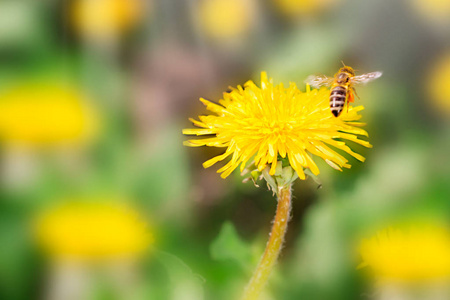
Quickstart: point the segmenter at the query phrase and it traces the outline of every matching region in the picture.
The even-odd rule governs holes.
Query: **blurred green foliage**
[[[255,188],[251,183],[242,184],[239,174],[223,180],[212,170],[204,170],[200,164],[216,153],[210,149],[187,149],[182,146],[181,128],[190,127],[187,117],[204,113],[197,99],[201,96],[217,100],[229,85],[241,84],[264,70],[277,81],[301,83],[307,75],[316,73],[335,74],[342,60],[362,73],[378,70],[385,72],[380,80],[358,90],[373,149],[354,148],[368,158],[365,163],[351,161],[353,168],[342,173],[320,165],[322,188],[312,181],[295,183],[293,216],[282,255],[264,299],[355,299],[368,291],[367,281],[356,269],[358,259],[355,249],[359,238],[390,224],[420,219],[450,220],[450,166],[448,158],[450,135],[448,117],[437,114],[426,93],[424,79],[429,66],[438,54],[448,52],[448,29],[431,26],[416,15],[407,2],[342,0],[330,10],[288,21],[266,1],[257,2],[254,11],[257,17],[247,37],[230,43],[226,40],[210,42],[194,19],[198,3],[157,0],[145,12],[145,19],[131,32],[111,37],[88,37],[80,35],[70,25],[70,1],[51,1],[3,0],[0,4],[0,92],[29,81],[60,81],[79,87],[101,114],[103,127],[99,138],[85,148],[19,153],[4,142],[1,147],[0,236],[0,299],[45,299],[51,265],[35,246],[29,224],[40,210],[68,196],[108,194],[123,196],[155,227],[157,253],[149,253],[138,262],[137,298],[162,300],[237,299],[261,256],[276,204],[266,187]],[[99,274],[94,299],[122,299]]]

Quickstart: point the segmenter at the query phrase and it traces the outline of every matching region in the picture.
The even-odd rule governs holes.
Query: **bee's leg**
[[[351,87],[351,88],[358,99],[360,99],[359,95],[357,93],[355,88],[353,87]]]

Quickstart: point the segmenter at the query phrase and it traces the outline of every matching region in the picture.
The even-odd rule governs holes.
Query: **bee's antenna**
[[[341,62],[345,68],[345,66],[346,66],[344,62],[343,61],[342,59]]]

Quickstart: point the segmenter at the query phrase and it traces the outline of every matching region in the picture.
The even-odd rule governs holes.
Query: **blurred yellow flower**
[[[442,23],[447,24],[450,22],[449,17],[450,19],[450,1],[446,0],[413,0],[409,2],[413,5],[416,12],[426,20],[431,23]]]
[[[436,107],[437,111],[450,115],[450,53],[447,53],[445,56],[438,58],[432,67],[429,74],[427,84],[427,89],[433,104]]]
[[[290,18],[294,17],[303,16],[309,16],[317,13],[337,3],[339,0],[272,0],[275,7],[284,15]]]
[[[369,267],[378,278],[390,280],[413,281],[441,279],[450,279],[450,233],[447,229],[440,227],[429,227],[424,229],[397,230],[391,229],[382,231],[372,238],[362,242],[360,250],[363,261],[360,267]]]
[[[290,164],[301,179],[305,179],[304,168],[309,168],[313,174],[319,174],[319,169],[311,156],[315,155],[323,159],[334,168],[341,170],[342,167],[349,168],[348,160],[336,152],[333,148],[339,149],[364,162],[364,157],[352,151],[343,140],[351,141],[371,148],[369,142],[359,139],[357,135],[368,136],[367,132],[359,127],[364,123],[354,122],[362,117],[357,113],[362,110],[363,106],[351,107],[338,118],[331,114],[329,106],[329,89],[311,90],[308,85],[306,92],[301,92],[293,82],[287,88],[282,84],[274,85],[272,79],[268,79],[266,72],[261,73],[261,88],[251,81],[223,95],[223,99],[216,104],[204,99],[199,100],[216,115],[199,116],[199,120],[189,119],[201,129],[186,129],[182,132],[187,135],[210,136],[204,139],[195,139],[187,141],[185,145],[194,147],[205,146],[227,148],[225,153],[209,160],[204,163],[204,167],[208,167],[231,156],[231,160],[218,171],[224,179],[241,164],[241,172],[245,167],[247,162],[254,158],[254,163],[261,172],[267,165],[271,165],[270,174],[275,174],[278,157],[288,158]]]
[[[19,86],[0,95],[0,140],[5,143],[14,143],[23,144],[29,146],[43,146],[85,142],[91,138],[96,132],[98,120],[93,110],[77,91],[63,86],[54,84],[50,85],[36,85]]]
[[[199,18],[202,28],[209,37],[220,39],[226,39],[242,37],[249,30],[252,20],[253,12],[250,6],[250,2],[247,0],[203,0],[199,10]]]
[[[73,202],[44,212],[37,218],[35,231],[37,240],[44,250],[56,258],[66,258],[87,260],[106,259],[135,256],[147,249],[152,240],[152,236],[148,229],[146,224],[137,212],[123,205],[103,202]]]
[[[71,10],[71,15],[74,26],[79,31],[84,34],[96,36],[107,36],[125,32],[133,28],[140,20],[144,14],[143,0],[75,0],[72,5]]]

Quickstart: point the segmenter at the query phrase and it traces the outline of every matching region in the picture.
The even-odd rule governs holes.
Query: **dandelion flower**
[[[428,78],[426,87],[430,96],[431,102],[434,106],[437,111],[448,116],[450,113],[450,85],[448,84],[450,81],[450,53],[447,53],[443,56],[438,58],[433,65],[430,70]]]
[[[338,119],[332,115],[329,108],[329,93],[328,89],[310,90],[309,85],[305,92],[300,91],[293,82],[287,88],[282,84],[274,85],[273,81],[263,72],[261,76],[261,88],[249,80],[243,87],[239,86],[228,93],[224,93],[223,98],[218,104],[203,99],[199,99],[213,115],[199,116],[199,120],[190,119],[199,129],[186,129],[182,132],[187,135],[208,136],[207,138],[188,140],[185,145],[195,147],[201,146],[220,147],[226,148],[224,153],[205,162],[204,167],[209,167],[220,161],[232,157],[227,164],[218,170],[223,178],[228,177],[239,165],[242,172],[249,161],[254,159],[254,163],[260,172],[269,165],[271,175],[275,174],[279,158],[287,158],[291,167],[295,170],[301,179],[306,179],[304,169],[308,169],[315,175],[319,174],[319,169],[312,157],[316,156],[321,158],[335,169],[350,168],[349,161],[335,150],[340,150],[364,162],[364,157],[352,151],[345,141],[350,141],[367,147],[371,147],[368,141],[362,140],[358,136],[368,136],[367,132],[359,127],[364,124],[357,121],[362,117],[358,113],[363,107],[349,107]]]
[[[72,20],[76,29],[84,34],[96,36],[105,36],[125,32],[131,29],[142,19],[143,13],[143,8],[144,1],[138,0],[76,0],[71,7]]]
[[[297,178],[306,179],[305,170],[317,176],[320,170],[314,161],[313,156],[319,157],[327,162],[332,167],[339,170],[350,167],[347,159],[336,151],[340,150],[364,162],[364,157],[354,152],[347,146],[345,141],[351,141],[367,147],[372,147],[367,141],[361,140],[359,136],[368,136],[367,132],[360,128],[364,124],[357,121],[362,117],[357,113],[364,107],[351,107],[337,118],[332,115],[329,106],[329,93],[328,89],[312,90],[307,85],[306,92],[301,92],[293,82],[287,88],[282,84],[274,85],[273,80],[268,78],[265,72],[262,72],[260,88],[252,80],[224,94],[218,104],[206,100],[200,99],[213,114],[200,116],[198,120],[190,119],[197,128],[182,130],[185,135],[208,136],[204,138],[186,140],[185,145],[194,147],[205,146],[226,148],[224,153],[205,162],[203,167],[209,167],[222,160],[230,159],[219,171],[224,179],[240,166],[241,173],[249,161],[258,169],[251,171],[252,180],[259,171],[278,198],[277,209],[269,239],[264,253],[241,299],[248,300],[258,299],[276,262],[282,247],[292,206],[291,184]]]
[[[314,15],[331,7],[339,2],[338,0],[272,0],[273,4],[281,13],[287,17],[292,18],[300,16],[308,17],[309,16]]]
[[[202,1],[199,11],[199,20],[202,27],[205,32],[209,37],[225,41],[228,39],[233,39],[241,37],[249,31],[253,17],[252,7],[250,1],[246,0],[210,0],[206,1]]]
[[[446,0],[413,0],[408,2],[410,3],[418,16],[423,18],[423,20],[430,24],[438,25],[441,29],[445,29],[449,24],[450,12],[450,2]]]
[[[450,279],[450,232],[444,228],[431,227],[422,229],[412,229],[408,231],[397,230],[391,229],[382,231],[372,238],[362,242],[360,250],[363,262],[360,267],[368,267],[379,279],[410,282]]]
[[[45,84],[39,85],[27,85],[12,89],[4,93],[0,97],[0,139],[3,143],[18,144],[29,146],[54,146],[64,144],[78,144],[83,143],[89,140],[94,136],[97,129],[98,121],[97,116],[92,108],[76,90],[56,84]]]
[[[128,257],[133,257],[143,252],[149,245],[152,240],[152,236],[140,215],[135,211],[122,205],[102,202],[74,202],[57,207],[42,213],[37,219],[35,226],[36,239],[43,249],[53,257],[86,260],[95,260]]]

